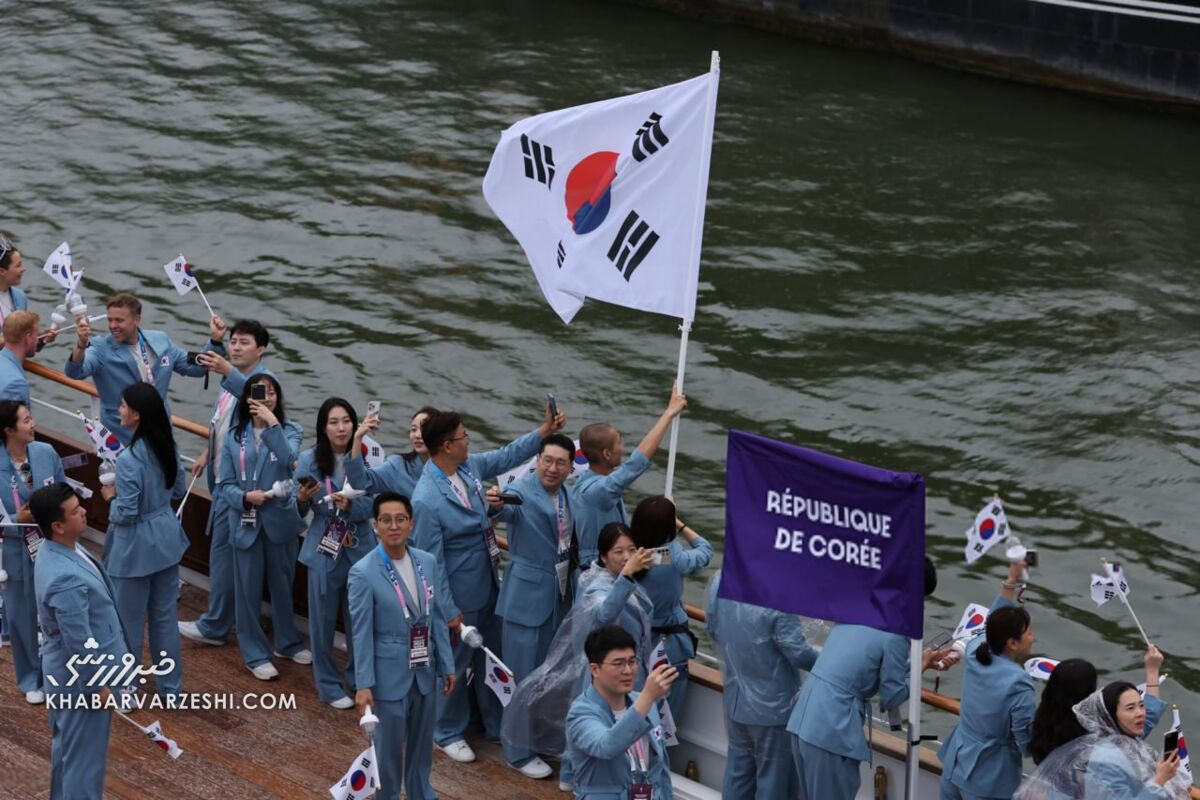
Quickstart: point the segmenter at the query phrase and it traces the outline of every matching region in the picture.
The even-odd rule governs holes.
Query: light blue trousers
[[[799,795],[799,781],[791,744],[792,737],[783,726],[761,726],[737,722],[726,718],[727,740],[727,759],[722,792],[722,797],[764,800],[795,800]]]
[[[476,650],[457,639],[452,647],[457,678],[455,690],[447,697],[437,692],[438,716],[434,737],[436,742],[443,746],[463,739],[471,714],[471,697],[476,701],[486,738],[495,742],[500,736],[500,723],[503,706],[484,680],[484,674],[486,657],[482,649]],[[497,594],[494,586],[487,604],[478,611],[464,613],[464,623],[476,627],[482,635],[486,646],[503,660],[499,619],[495,614]],[[469,666],[473,668],[473,679],[468,685],[465,674]]]
[[[513,671],[515,680],[519,683],[543,663],[561,620],[557,608],[540,627],[529,627],[504,620],[502,626],[502,646],[505,664]],[[533,758],[536,753],[512,745],[502,737],[502,744],[506,760],[514,766],[520,767]]]
[[[939,790],[939,800],[989,800],[986,796],[970,793],[963,790],[956,786],[948,780],[947,776],[943,775],[940,781]]]
[[[350,566],[349,558],[342,553],[334,564],[326,563],[324,571],[310,568],[308,572],[308,593],[309,627],[315,684],[319,698],[324,702],[329,703],[354,692],[355,671],[353,647],[348,606],[348,594],[347,583]],[[333,658],[333,644],[339,610],[347,633],[345,638],[348,658],[344,679]]]
[[[128,649],[136,656],[141,657],[145,628],[149,626],[150,660],[152,666],[159,664],[164,657],[172,659],[176,665],[168,674],[156,676],[156,692],[161,695],[180,693],[183,671],[180,636],[178,627],[179,569],[177,564],[143,577],[112,577],[116,606],[125,632]]]
[[[861,783],[860,762],[812,745],[792,735],[793,752],[801,785],[801,795],[811,800],[854,800]]]
[[[50,800],[102,800],[111,725],[111,712],[107,710],[82,710],[50,709],[48,713],[51,732],[51,787]]]
[[[213,499],[210,512],[210,532],[209,576],[210,586],[207,611],[195,622],[202,636],[216,640],[226,640],[235,622],[235,588],[234,555],[231,539],[233,523],[228,505],[218,492]]]
[[[10,579],[3,585],[4,618],[10,640],[17,684],[21,692],[28,692],[41,689],[43,685],[40,665],[38,641],[37,603],[32,568],[27,561],[26,566],[28,579]]]
[[[430,783],[433,735],[437,704],[435,696],[441,694],[435,680],[435,687],[429,694],[421,695],[414,682],[404,700],[382,701],[377,699],[374,710],[380,721],[375,740],[383,789],[375,796],[380,800],[400,800],[402,781],[409,800],[436,800],[437,796]]]
[[[292,589],[295,572],[295,548],[291,543],[275,544],[260,533],[249,549],[234,549],[237,640],[245,662],[251,668],[270,661],[272,653],[260,619],[264,579],[270,596],[271,614],[275,644],[274,650],[289,656],[303,648],[303,639],[295,624],[293,613]]]

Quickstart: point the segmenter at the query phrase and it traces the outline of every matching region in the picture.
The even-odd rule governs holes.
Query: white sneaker
[[[568,793],[573,792],[573,784],[559,780],[558,787],[559,791]]]
[[[225,644],[225,641],[208,638],[203,635],[194,621],[179,621],[178,628],[180,635],[190,640],[195,641],[214,646],[220,646]]]
[[[271,681],[279,678],[279,673],[270,661],[249,668],[256,678],[265,681]]]
[[[439,749],[454,761],[462,763],[468,763],[476,760],[476,755],[469,745],[462,739],[444,746],[438,745]]]
[[[343,695],[343,696],[327,704],[338,710],[347,710],[355,707],[355,704],[353,700],[347,696]]]
[[[28,704],[35,705],[41,704],[45,702],[45,693],[40,690],[33,690],[25,693],[25,699]]]
[[[292,660],[295,663],[303,665],[312,665],[312,653],[307,649],[302,649],[291,655],[286,655],[277,651],[273,652],[275,656]]]
[[[535,756],[522,766],[516,768],[520,773],[529,778],[537,780],[549,777],[553,772],[552,768],[539,757]]]

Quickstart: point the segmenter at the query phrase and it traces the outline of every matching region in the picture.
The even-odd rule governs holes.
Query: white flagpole
[[[196,287],[198,291],[210,314],[210,318],[216,316],[216,315],[208,301],[198,281]]]
[[[177,519],[181,519],[184,507],[200,474],[199,472],[194,474],[192,479],[188,486],[184,496],[181,501],[176,513]]]
[[[921,774],[921,768],[919,762],[921,755],[921,639],[913,639],[908,649],[908,746],[905,752],[904,765],[904,800],[917,800],[917,780]]]
[[[708,87],[704,136],[705,144],[702,153],[697,186],[697,197],[707,196],[717,92],[720,72],[720,60],[719,51],[712,51],[710,66],[711,79]],[[702,243],[705,203],[697,202],[694,212],[692,238],[691,262],[697,265],[696,274],[689,279],[689,285],[685,287],[685,297],[695,297],[697,291],[698,269]],[[671,424],[664,496],[672,497],[680,417],[676,415]],[[681,335],[675,388],[678,392],[683,393],[688,341],[693,319],[683,318],[680,327]]]
[[[54,333],[63,333],[74,329],[79,326],[77,322],[76,324],[55,330]],[[100,315],[89,316],[87,321],[92,322],[106,318],[107,314],[98,314]],[[43,339],[50,335],[51,331],[46,331],[38,336],[39,340]]]

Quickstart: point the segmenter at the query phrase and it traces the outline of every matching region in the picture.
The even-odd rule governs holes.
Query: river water
[[[691,407],[682,426],[677,493],[682,515],[721,546],[725,429],[736,426],[893,469],[921,471],[928,481],[928,549],[940,564],[941,586],[928,611],[928,632],[952,628],[967,601],[990,603],[1005,568],[997,558],[965,566],[962,533],[994,490],[1003,495],[1014,530],[1043,554],[1028,595],[1043,656],[1091,658],[1106,678],[1138,676],[1143,645],[1123,608],[1090,602],[1087,579],[1102,554],[1125,561],[1135,609],[1167,656],[1165,696],[1200,726],[1200,544],[1195,527],[1200,508],[1200,274],[1200,123],[945,71],[893,58],[846,51],[604,3],[422,1],[195,3],[21,3],[5,11],[0,59],[0,228],[13,232],[31,267],[23,284],[44,316],[56,293],[37,267],[59,240],[70,239],[95,311],[109,291],[133,290],[148,304],[143,322],[196,349],[205,340],[204,307],[197,296],[177,297],[160,266],[184,250],[218,312],[261,320],[274,334],[270,365],[284,377],[288,411],[311,433],[317,405],[329,394],[385,401],[384,445],[401,446],[410,411],[427,402],[465,410],[475,447],[499,444],[535,425],[546,390],[555,392],[576,430],[587,421],[614,421],[632,446],[661,410],[675,369],[679,335],[673,320],[590,302],[568,328],[544,304],[519,248],[487,208],[479,187],[498,134],[519,117],[684,79],[705,72],[713,48],[723,60],[699,297],[686,378]],[[175,412],[205,421],[212,400],[196,380],[174,380]],[[661,491],[663,457],[636,490]],[[39,360],[61,366],[68,345],[55,344]],[[78,404],[38,381],[34,393]],[[40,410],[42,425],[67,424]]]

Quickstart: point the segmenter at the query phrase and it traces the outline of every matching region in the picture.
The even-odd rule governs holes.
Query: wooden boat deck
[[[214,647],[183,640],[186,692],[295,693],[295,710],[141,710],[132,715],[142,726],[159,719],[166,735],[175,740],[185,753],[174,761],[131,726],[114,716],[108,763],[105,796],[129,800],[168,796],[174,800],[270,799],[305,800],[330,797],[328,791],[366,746],[356,711],[338,711],[318,701],[313,685],[311,667],[274,659],[282,678],[268,683],[255,679],[243,664],[236,642],[231,639],[224,647]],[[10,648],[0,648],[0,700],[6,706],[0,720],[0,800],[27,800],[49,798],[50,734],[45,706],[29,706],[15,687]],[[532,782],[506,765],[498,745],[471,739],[479,759],[473,763],[460,766],[435,749],[431,782],[443,799],[532,800],[571,798],[557,789],[557,777]],[[193,619],[204,613],[207,593],[185,584],[180,599],[180,618]],[[344,664],[344,653],[334,654]]]

